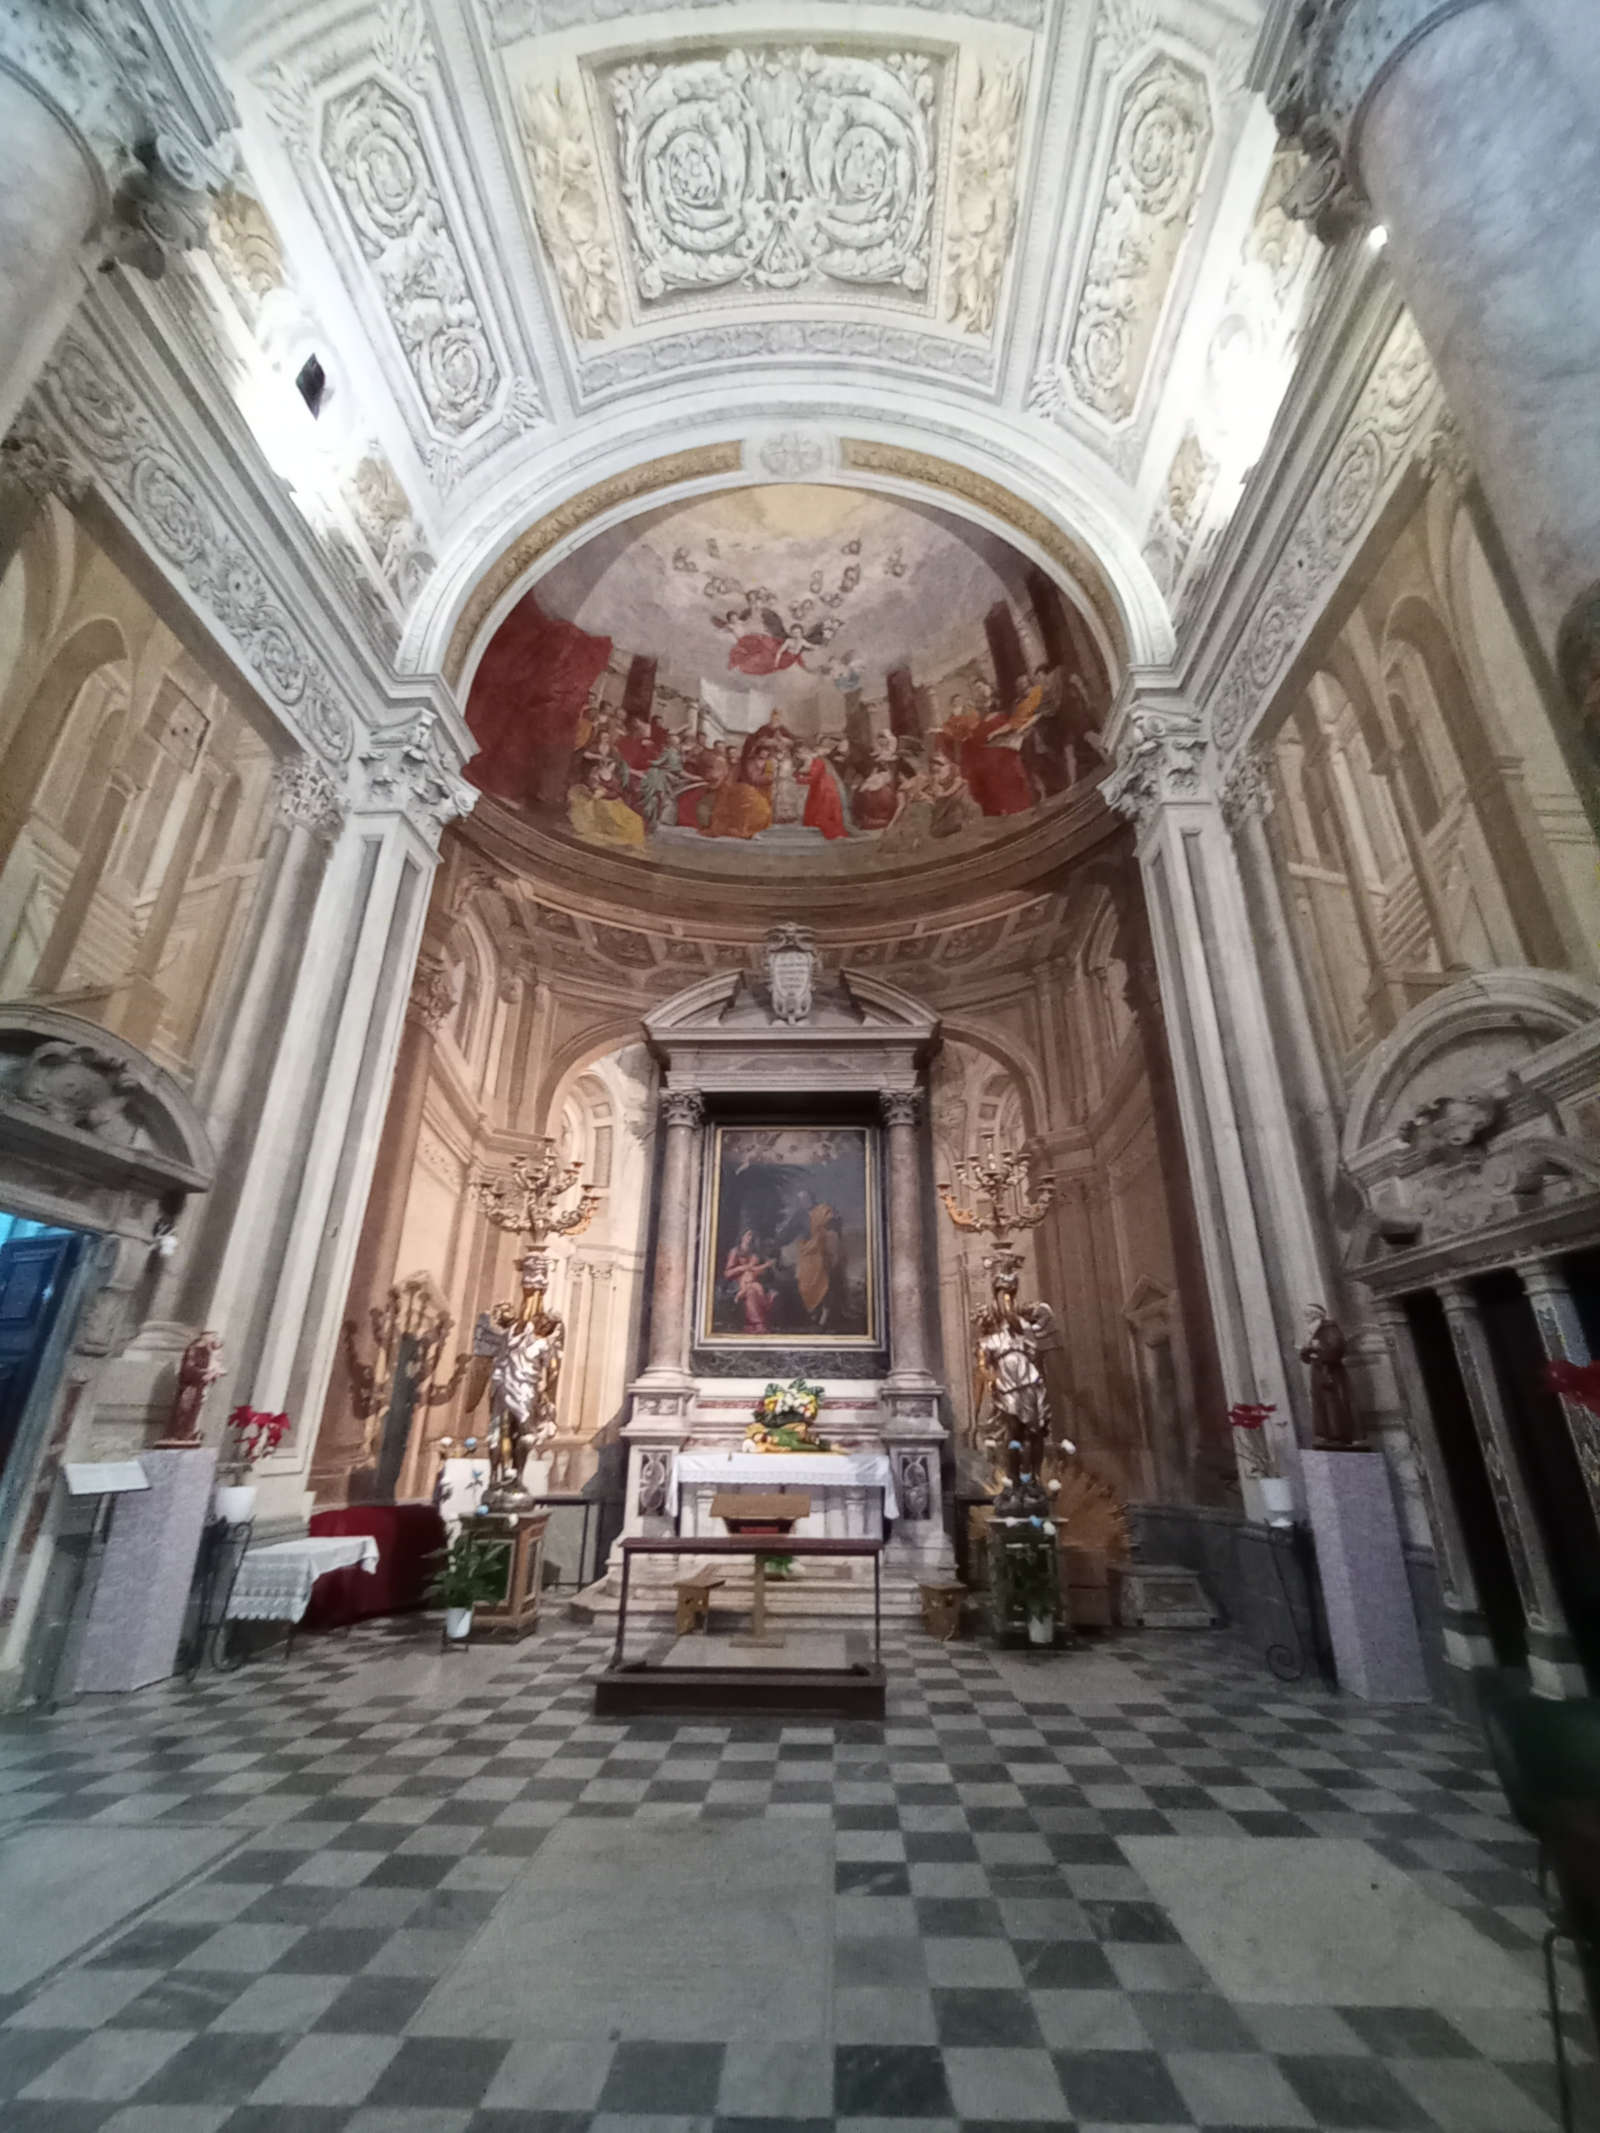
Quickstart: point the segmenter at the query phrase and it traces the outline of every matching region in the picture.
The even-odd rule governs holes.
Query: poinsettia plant
[[[1550,1389],[1562,1397],[1582,1406],[1591,1414],[1600,1415],[1600,1362],[1577,1363],[1567,1360],[1555,1360],[1547,1365],[1547,1383]]]
[[[290,1429],[290,1419],[287,1413],[258,1410],[241,1403],[228,1415],[226,1427],[230,1433],[230,1448],[225,1462],[236,1475],[245,1475],[260,1460],[275,1451]]]
[[[1237,1402],[1228,1409],[1228,1418],[1235,1433],[1235,1441],[1241,1467],[1249,1477],[1259,1480],[1277,1477],[1278,1472],[1274,1448],[1266,1429],[1267,1419],[1277,1411],[1275,1403]]]

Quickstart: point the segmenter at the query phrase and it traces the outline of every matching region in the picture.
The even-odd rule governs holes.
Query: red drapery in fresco
[[[531,592],[518,603],[496,632],[473,678],[465,715],[481,751],[466,765],[466,775],[486,793],[520,805],[564,808],[581,715],[591,689],[611,657],[612,639],[587,633],[573,623],[545,614]]]

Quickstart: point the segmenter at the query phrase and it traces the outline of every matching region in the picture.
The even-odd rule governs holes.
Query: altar
[[[723,1523],[709,1515],[712,1497],[726,1490],[768,1491],[774,1488],[802,1488],[822,1498],[822,1507],[797,1523],[794,1533],[804,1537],[882,1537],[885,1523],[901,1516],[891,1461],[883,1451],[775,1455],[705,1449],[680,1452],[674,1466],[667,1507],[682,1536],[721,1534]]]
[[[937,1018],[897,988],[858,972],[824,971],[806,929],[786,924],[769,934],[763,975],[727,971],[699,981],[645,1017],[646,1040],[659,1069],[658,1152],[650,1229],[650,1283],[643,1366],[629,1388],[625,1520],[606,1575],[586,1596],[591,1607],[616,1607],[624,1541],[718,1540],[726,1530],[709,1508],[719,1489],[803,1486],[818,1502],[798,1537],[882,1544],[882,1606],[889,1615],[916,1615],[918,1582],[954,1574],[944,1511],[947,1432],[941,1416],[943,1389],[928,1364],[938,1345],[930,1324],[929,1234],[933,1219],[924,1095],[927,1067],[939,1040]],[[800,1565],[777,1610],[871,1616],[876,1582],[866,1562],[844,1557]],[[755,1453],[741,1449],[765,1392],[800,1381],[817,1399],[815,1431],[828,1453]],[[635,1565],[633,1606],[659,1609],[670,1602],[669,1561],[643,1552]]]

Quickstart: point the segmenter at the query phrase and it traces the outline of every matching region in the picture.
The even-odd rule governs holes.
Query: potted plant
[[[276,1450],[291,1426],[287,1413],[262,1411],[241,1403],[227,1417],[226,1429],[229,1433],[220,1463],[220,1479],[213,1496],[216,1514],[230,1525],[248,1524],[255,1514],[256,1488],[250,1477],[256,1463]]]
[[[1030,1646],[1053,1647],[1056,1637],[1056,1615],[1059,1573],[1055,1559],[1058,1543],[1054,1523],[1035,1516],[1026,1519],[994,1520],[991,1526],[991,1546],[998,1539],[998,1551],[1004,1561],[997,1564],[1007,1601],[1006,1613],[1012,1619],[1021,1614]]]
[[[1281,1527],[1293,1524],[1293,1494],[1290,1480],[1279,1473],[1274,1448],[1266,1428],[1267,1418],[1276,1412],[1275,1404],[1239,1402],[1228,1409],[1241,1472],[1257,1483],[1267,1524]]]
[[[505,1597],[506,1573],[505,1542],[489,1539],[474,1530],[474,1521],[466,1518],[445,1550],[430,1559],[438,1566],[424,1594],[429,1603],[445,1609],[444,1635],[448,1643],[465,1643],[470,1637],[476,1605],[498,1601]]]

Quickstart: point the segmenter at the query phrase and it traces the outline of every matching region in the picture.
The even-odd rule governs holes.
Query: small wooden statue
[[[1365,1429],[1354,1407],[1345,1364],[1346,1340],[1341,1328],[1320,1303],[1307,1307],[1312,1330],[1300,1353],[1301,1360],[1309,1366],[1314,1449],[1364,1451],[1368,1449]]]
[[[209,1388],[225,1374],[221,1359],[222,1339],[216,1332],[204,1331],[193,1338],[184,1350],[179,1366],[176,1391],[168,1429],[155,1448],[190,1448],[201,1444],[200,1419]]]

